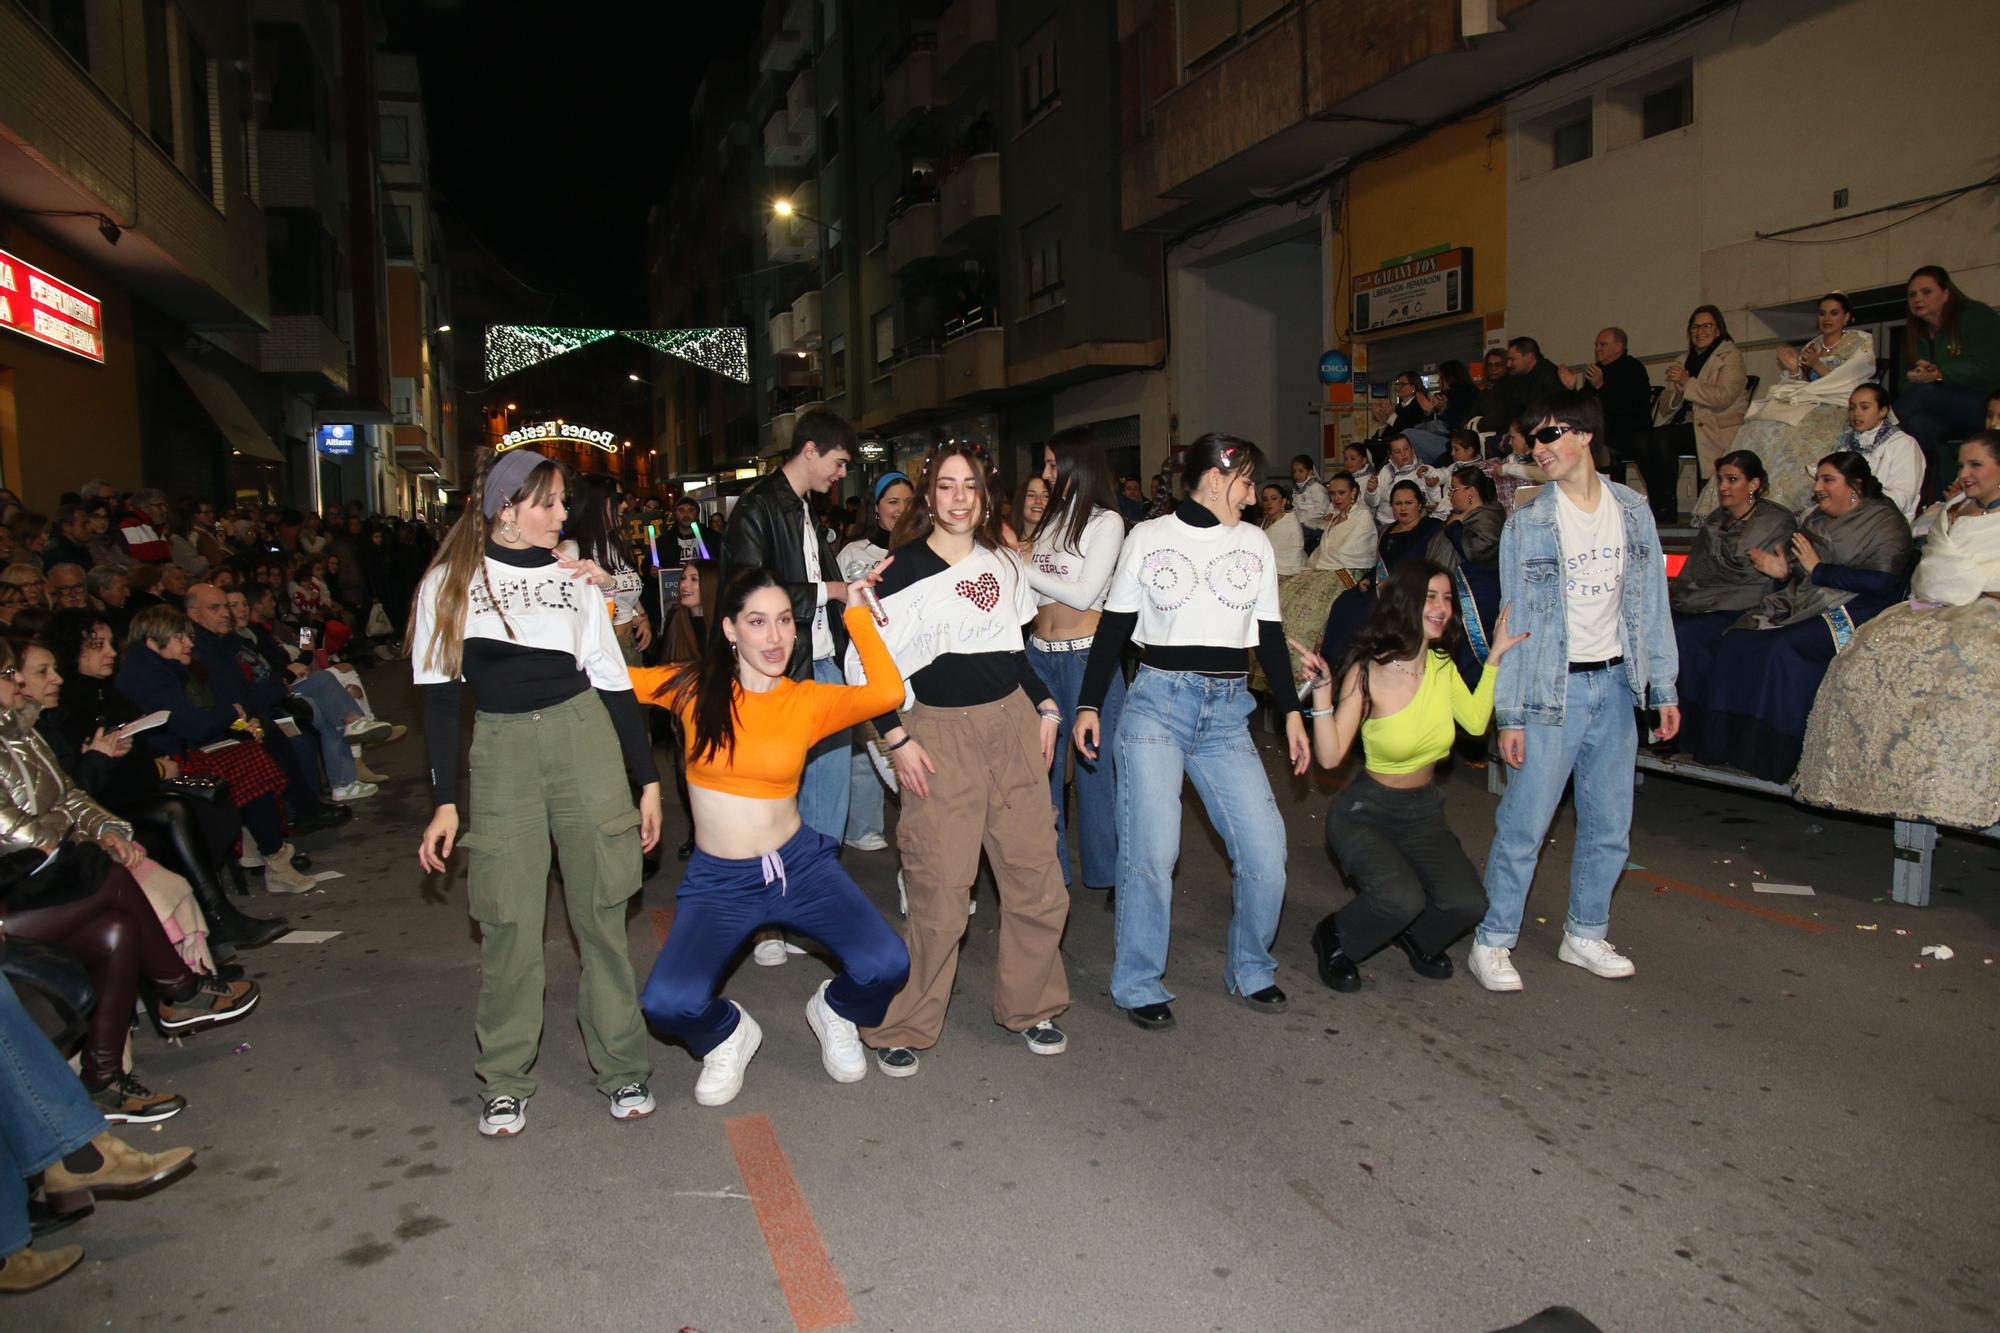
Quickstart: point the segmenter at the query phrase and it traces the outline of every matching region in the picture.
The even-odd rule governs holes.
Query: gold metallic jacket
[[[132,826],[101,807],[72,783],[32,724],[32,710],[0,712],[0,854],[36,847],[53,847],[72,835],[83,842],[95,842],[107,830],[129,839],[133,836]]]

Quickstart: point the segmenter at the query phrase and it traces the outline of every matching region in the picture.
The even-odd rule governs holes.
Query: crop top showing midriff
[[[1360,735],[1367,770],[1390,775],[1413,773],[1446,757],[1455,739],[1454,722],[1472,735],[1483,734],[1491,720],[1497,671],[1489,667],[1483,670],[1477,690],[1469,690],[1451,659],[1442,653],[1428,652],[1423,676],[1410,703],[1390,715],[1364,720]]]
[[[847,608],[844,618],[868,681],[864,686],[849,686],[779,678],[769,691],[753,693],[739,689],[734,693],[734,746],[695,758],[694,702],[691,696],[677,707],[687,750],[687,780],[691,786],[737,796],[769,800],[796,797],[809,748],[825,737],[901,706],[905,683],[878,632],[872,615],[860,605]],[[629,669],[639,701],[673,707],[667,690],[678,667]]]

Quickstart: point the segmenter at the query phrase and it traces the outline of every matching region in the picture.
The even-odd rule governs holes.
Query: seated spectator
[[[1864,623],[1905,596],[1916,553],[1909,526],[1857,452],[1839,452],[1820,461],[1815,504],[1784,552],[1749,548],[1751,563],[1781,585],[1729,627],[1705,671],[1681,662],[1682,742],[1701,763],[1729,765],[1774,782],[1787,782],[1795,770],[1816,691],[1834,655]]]
[[[1411,559],[1428,559],[1450,572],[1456,571],[1457,551],[1445,532],[1443,523],[1426,512],[1425,493],[1416,481],[1405,479],[1394,483],[1392,494],[1392,524],[1381,532],[1376,563],[1368,579],[1354,593],[1334,598],[1323,626],[1318,652],[1332,661],[1341,655],[1374,608],[1375,589],[1390,570]]]
[[[164,773],[170,779],[182,773],[214,777],[228,783],[230,796],[254,842],[257,854],[244,863],[265,867],[267,890],[283,893],[303,893],[315,884],[311,877],[298,872],[296,849],[283,838],[282,812],[277,800],[286,790],[286,777],[264,742],[261,726],[248,720],[237,708],[217,704],[213,695],[190,675],[193,627],[182,612],[161,606],[135,616],[122,662],[118,663],[114,687],[135,718],[160,710],[170,714],[165,724],[140,734],[137,745],[170,762]],[[293,827],[307,833],[341,821],[313,819]]]
[[[1444,441],[1441,431],[1422,430],[1434,415],[1433,405],[1436,401],[1423,391],[1419,374],[1413,370],[1397,373],[1392,381],[1390,397],[1375,399],[1371,404],[1371,416],[1378,426],[1374,438],[1386,447],[1397,435],[1408,436],[1420,459],[1433,463],[1443,456]],[[1418,450],[1415,436],[1423,436],[1423,447]]]
[[[1498,414],[1485,422],[1489,429],[1520,418],[1531,405],[1543,402],[1562,391],[1562,382],[1555,366],[1543,358],[1538,341],[1532,337],[1523,336],[1510,339],[1505,354],[1507,373],[1498,386]]]
[[[15,551],[14,560],[39,571],[46,569],[43,554],[52,535],[50,520],[44,515],[32,512],[24,512],[16,516],[12,524]]]
[[[1788,549],[1799,523],[1791,510],[1766,498],[1767,479],[1761,461],[1753,452],[1736,449],[1718,461],[1715,481],[1719,504],[1703,519],[1681,572],[1669,583],[1669,597],[1678,647],[1683,699],[1688,698],[1684,683],[1707,678],[1724,634],[1741,615],[1759,606],[1779,585],[1752,561],[1753,551],[1780,552]],[[1669,750],[1679,747],[1681,740],[1661,743]]]
[[[1279,578],[1286,579],[1301,572],[1304,567],[1304,541],[1303,530],[1296,515],[1291,511],[1285,487],[1275,483],[1264,483],[1260,492],[1261,524],[1272,546]]]
[[[1474,412],[1480,391],[1464,362],[1453,358],[1438,363],[1439,390],[1427,396],[1440,424],[1447,433],[1465,429]]]
[[[115,509],[109,499],[97,498],[83,501],[87,517],[85,544],[91,558],[87,568],[103,565],[122,567],[131,564],[131,556],[120,535],[114,531]]]
[[[1654,406],[1652,427],[1639,447],[1641,469],[1656,522],[1663,527],[1679,524],[1677,493],[1680,457],[1691,452],[1697,457],[1698,483],[1707,481],[1720,457],[1731,450],[1748,405],[1748,378],[1741,351],[1733,341],[1719,308],[1702,304],[1691,314],[1687,328],[1688,350],[1682,359],[1666,366],[1665,385]]]
[[[1325,485],[1329,504],[1327,530],[1304,571],[1280,586],[1281,613],[1288,642],[1313,643],[1321,633],[1333,601],[1358,585],[1370,574],[1376,558],[1380,532],[1368,508],[1360,502],[1360,485],[1350,472],[1336,472]],[[1295,670],[1299,667],[1298,650],[1289,648]]]
[[[167,535],[168,513],[166,498],[161,491],[149,488],[134,492],[128,499],[126,510],[115,521],[132,560],[137,563],[166,564],[172,559],[172,549]]]
[[[293,562],[290,576],[285,586],[291,617],[301,625],[322,625],[335,609],[333,597],[325,578],[323,561],[312,557],[301,557]]]
[[[194,514],[195,506],[193,499],[183,498],[172,505],[165,530],[173,562],[193,578],[202,578],[210,575],[218,563],[202,552],[197,543]]]
[[[83,1083],[102,1112],[142,1118],[173,1099],[153,1093],[123,1071],[126,1034],[142,984],[156,1027],[170,1035],[247,1015],[259,999],[256,983],[198,976],[181,959],[131,872],[146,855],[132,840],[132,829],[66,781],[39,735],[16,714],[21,697],[12,647],[0,641],[0,830],[0,903],[9,936],[53,946],[75,957],[89,975],[96,998],[80,1059]]]
[[[1318,475],[1316,464],[1311,455],[1301,454],[1293,458],[1290,469],[1293,485],[1289,501],[1304,533],[1305,549],[1308,556],[1316,549],[1323,535],[1328,515],[1328,498],[1324,483]]]
[[[1942,267],[1927,264],[1913,272],[1906,287],[1909,313],[1904,349],[1903,389],[1895,404],[1904,429],[1914,437],[1940,479],[1950,471],[1947,443],[1979,429],[1986,397],[2000,382],[2000,316],[1988,305],[1966,297]]]
[[[46,581],[48,601],[52,610],[86,608],[89,604],[86,569],[70,561],[49,566]]]
[[[1795,512],[1809,505],[1817,460],[1825,454],[1854,446],[1841,441],[1849,426],[1848,407],[1851,393],[1874,376],[1875,346],[1871,333],[1853,328],[1851,304],[1846,294],[1832,291],[1818,300],[1816,335],[1801,347],[1782,345],[1776,350],[1781,372],[1776,382],[1750,406],[1732,447],[1756,454],[1773,480],[1766,499]],[[1715,480],[1711,477],[1694,503],[1694,519],[1700,523],[1717,503]],[[1892,494],[1897,490],[1877,466],[1877,475]]]
[[[1860,453],[1882,486],[1885,496],[1903,512],[1907,521],[1915,518],[1926,475],[1926,459],[1913,437],[1901,430],[1883,389],[1875,383],[1857,385],[1847,403],[1848,429],[1839,437],[1839,449]]]
[[[109,627],[94,612],[59,612],[31,652],[49,654],[51,671],[39,681],[32,669],[23,667],[23,686],[42,710],[33,724],[72,781],[97,802],[132,822],[152,855],[189,881],[216,946],[257,947],[286,932],[284,920],[261,920],[240,912],[224,892],[225,881],[247,893],[234,850],[245,826],[235,806],[163,776],[159,759],[115,734],[134,714],[112,685],[117,652]]]
[[[1492,469],[1484,458],[1482,443],[1477,432],[1467,429],[1459,429],[1452,432],[1448,445],[1448,465],[1446,469],[1448,475],[1462,466],[1475,466],[1490,476]]]
[[[24,605],[30,607],[46,607],[48,603],[46,578],[40,566],[22,561],[18,561],[0,570],[0,581],[14,585],[20,589]]]
[[[1599,331],[1594,343],[1592,364],[1582,367],[1557,366],[1557,375],[1564,388],[1589,393],[1599,399],[1605,418],[1605,438],[1594,442],[1597,465],[1622,484],[1627,476],[1627,465],[1637,461],[1637,451],[1643,436],[1651,429],[1651,382],[1644,364],[1629,354],[1627,333],[1621,328],[1607,327]]]
[[[1954,486],[1956,498],[1933,506],[1924,516],[1927,533],[1921,561],[1912,579],[1911,590],[1914,599],[1952,606],[1967,605],[1983,597],[2000,599],[2000,520],[1994,517],[2000,506],[2000,430],[1989,428],[1974,434],[1960,446],[1960,471]]]
[[[1426,513],[1440,519],[1449,512],[1445,473],[1419,461],[1413,444],[1407,436],[1397,435],[1388,440],[1388,461],[1369,479],[1363,496],[1374,511],[1377,523],[1385,527],[1396,521],[1393,505],[1394,492],[1398,485],[1407,482],[1416,487]]]
[[[27,607],[26,599],[21,586],[0,580],[0,625],[10,626],[17,615]]]
[[[1140,478],[1129,476],[1121,479],[1118,501],[1120,512],[1128,527],[1145,520],[1147,516],[1147,505],[1142,492]]]
[[[1506,348],[1492,348],[1483,357],[1483,378],[1470,415],[1464,424],[1478,431],[1485,438],[1490,438],[1501,431],[1520,414],[1507,411],[1508,391],[1502,386],[1509,373],[1509,354]]]
[[[1342,468],[1357,480],[1357,487],[1361,486],[1361,479],[1373,476],[1380,464],[1368,445],[1360,441],[1351,441],[1342,448]]]
[[[41,553],[44,570],[49,570],[61,563],[75,564],[87,569],[92,561],[87,545],[88,531],[90,521],[87,513],[80,504],[66,504],[58,508],[55,515],[55,531]]]
[[[1493,481],[1477,463],[1467,463],[1451,470],[1448,496],[1452,514],[1445,522],[1445,534],[1458,557],[1452,580],[1465,642],[1457,662],[1469,685],[1476,685],[1500,608],[1499,545],[1507,516],[1498,501]]]
[[[11,524],[0,523],[0,568],[13,563],[14,545],[14,538]]]

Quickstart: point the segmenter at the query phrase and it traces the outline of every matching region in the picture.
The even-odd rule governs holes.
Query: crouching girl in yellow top
[[[1491,722],[1498,661],[1527,636],[1510,634],[1505,607],[1496,621],[1478,688],[1468,690],[1453,662],[1462,639],[1452,580],[1447,571],[1427,561],[1409,561],[1395,568],[1382,583],[1370,618],[1331,673],[1322,657],[1295,644],[1313,686],[1310,718],[1316,758],[1326,768],[1339,767],[1359,733],[1366,767],[1330,804],[1326,823],[1327,847],[1355,898],[1316,926],[1311,941],[1321,979],[1335,991],[1354,992],[1362,986],[1357,964],[1393,939],[1420,976],[1444,981],[1454,973],[1447,947],[1482,919],[1487,905],[1480,875],[1444,821],[1444,796],[1434,781],[1436,764],[1448,754],[1455,738],[1454,724],[1478,736]]]
[[[716,601],[716,626],[694,663],[630,671],[638,697],[672,708],[682,723],[695,849],[678,892],[675,920],[640,996],[640,1007],[657,1030],[682,1039],[703,1064],[694,1095],[701,1106],[723,1106],[737,1095],[764,1034],[742,1007],[716,994],[722,971],[753,933],[771,926],[816,938],[836,955],[844,970],[817,989],[806,1005],[806,1019],[820,1042],[823,1067],[836,1082],[852,1083],[865,1076],[868,1061],[856,1027],[878,1024],[909,973],[906,946],[837,861],[840,842],[802,824],[796,799],[808,752],[817,742],[899,704],[905,687],[867,609],[850,604],[844,617],[869,683],[854,687],[787,678],[797,632],[790,593],[768,570],[748,567],[732,576]],[[875,583],[879,569],[848,584],[856,592]]]

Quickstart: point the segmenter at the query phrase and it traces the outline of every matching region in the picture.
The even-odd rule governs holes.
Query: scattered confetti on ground
[[[1872,923],[1868,924],[1856,924],[1856,930],[1873,932],[1879,930],[1879,925]]]

